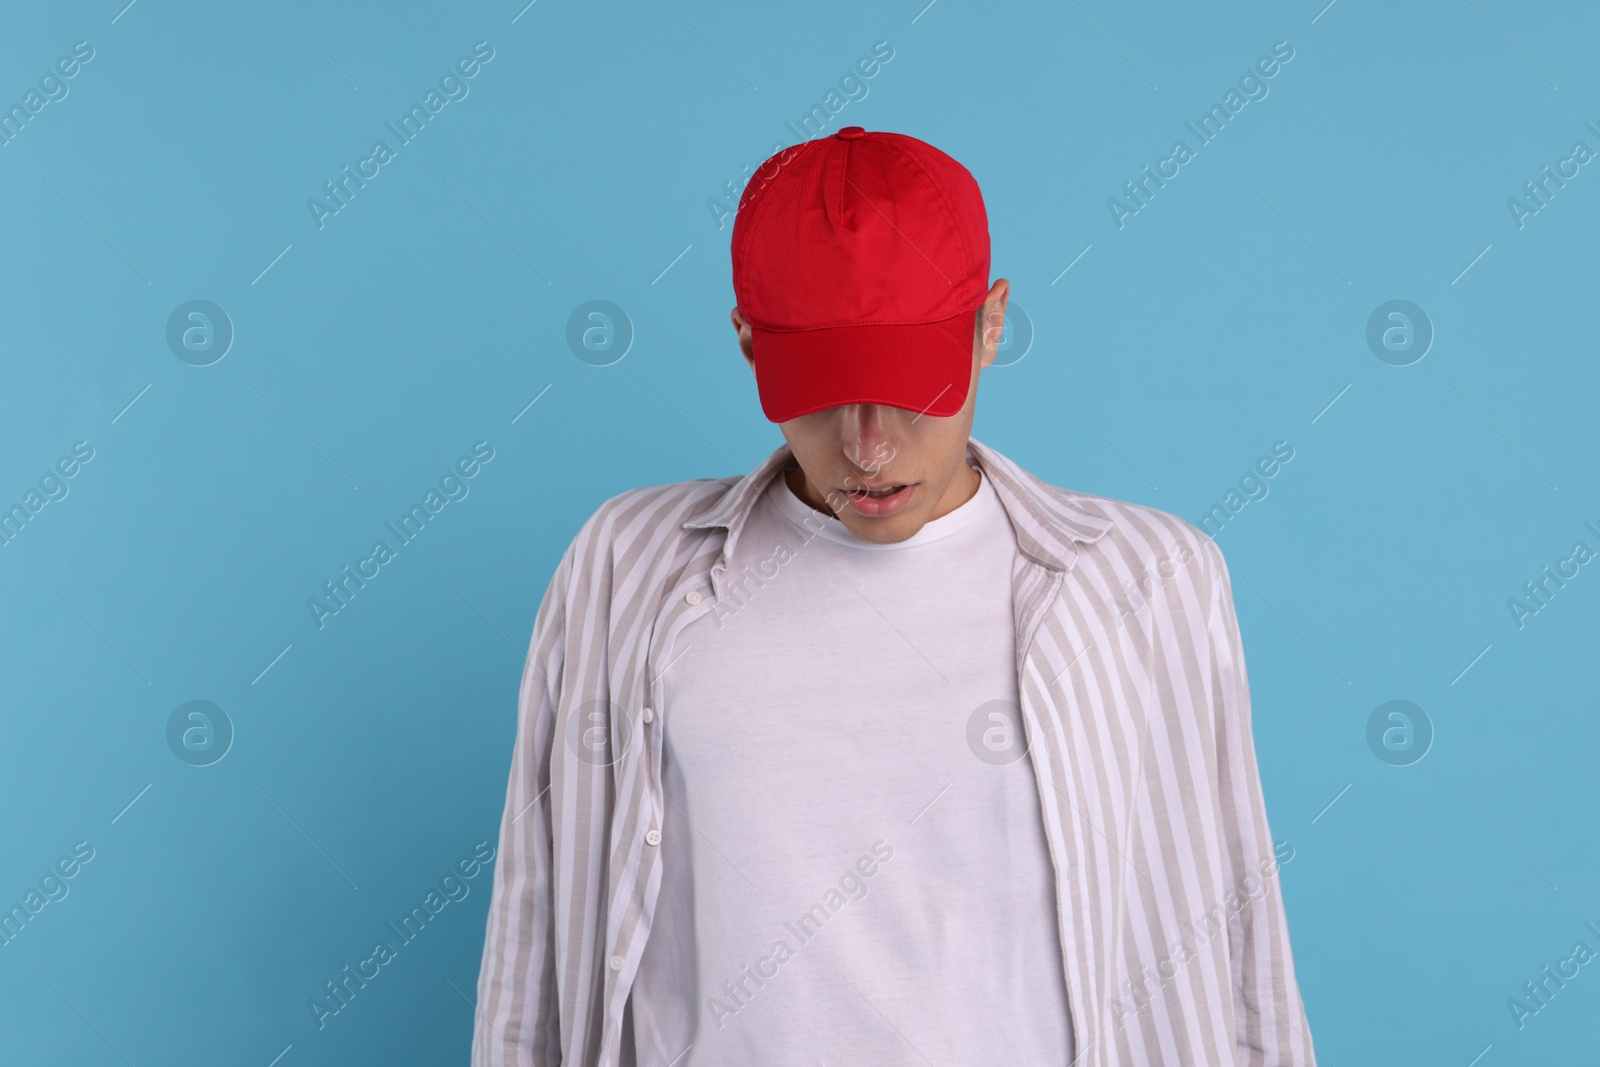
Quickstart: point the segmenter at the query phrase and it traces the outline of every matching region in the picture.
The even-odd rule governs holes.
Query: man
[[[756,1064],[1305,1065],[1316,1063],[1294,973],[1250,731],[1248,686],[1226,566],[1208,537],[1163,511],[1051,487],[971,435],[979,370],[993,361],[1009,292],[1004,278],[989,284],[988,221],[976,181],[958,162],[915,138],[848,127],[773,156],[743,192],[732,240],[736,330],[764,409],[786,441],[750,474],[631,490],[603,503],[568,547],[541,602],[526,670],[481,976],[473,1063],[687,1066]]]

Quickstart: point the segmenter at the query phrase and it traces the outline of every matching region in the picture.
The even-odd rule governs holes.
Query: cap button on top
[[[835,136],[841,139],[857,139],[863,137],[866,132],[863,127],[857,126],[849,126],[840,129]]]

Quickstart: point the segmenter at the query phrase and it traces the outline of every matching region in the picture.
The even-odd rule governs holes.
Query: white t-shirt
[[[1033,772],[1019,722],[1011,574],[1017,554],[1014,531],[987,477],[973,498],[900,544],[872,545],[797,498],[780,475],[758,501],[730,559],[730,596],[684,630],[664,679],[662,879],[654,920],[631,995],[638,1067],[949,1064],[1066,1065],[1074,1058],[1052,871]]]

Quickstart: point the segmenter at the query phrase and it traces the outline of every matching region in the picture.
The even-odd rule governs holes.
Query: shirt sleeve
[[[539,606],[519,691],[517,731],[503,816],[478,987],[471,1058],[472,1067],[544,1067],[561,1061],[553,924],[551,823],[549,797],[551,747],[556,730],[555,715],[563,682],[570,579],[576,542],[564,554]]]
[[[1207,627],[1212,656],[1211,681],[1219,772],[1217,786],[1233,888],[1227,907],[1235,1023],[1235,1063],[1240,1067],[1316,1067],[1309,1026],[1295,977],[1276,854],[1267,819],[1252,735],[1248,679],[1227,566],[1218,547],[1208,538],[1201,539],[1211,578]]]

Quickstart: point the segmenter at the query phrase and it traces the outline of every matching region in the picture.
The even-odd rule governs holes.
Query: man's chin
[[[927,523],[921,508],[913,508],[885,517],[868,517],[855,513],[848,505],[838,516],[850,532],[862,541],[877,544],[890,544],[902,542],[914,536]]]

